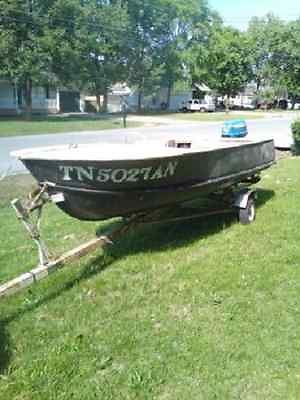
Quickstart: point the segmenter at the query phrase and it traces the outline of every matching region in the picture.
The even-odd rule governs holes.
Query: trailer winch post
[[[120,223],[116,225],[108,232],[106,234],[92,239],[65,253],[54,260],[49,260],[46,246],[40,238],[36,239],[40,252],[41,250],[42,261],[47,261],[47,263],[39,265],[35,268],[1,285],[0,286],[0,299],[14,294],[39,281],[47,277],[51,274],[62,268],[67,264],[80,258],[92,252],[113,243],[113,241],[133,227],[136,223],[136,218],[132,218]],[[30,227],[30,233],[35,234],[34,227],[32,232],[31,227],[26,218],[26,209],[21,210],[17,201],[16,203],[18,212],[25,213],[23,222],[27,229]]]
[[[28,232],[30,236],[34,241],[38,248],[39,262],[40,266],[48,264],[50,259],[49,256],[49,252],[45,243],[42,239],[40,232],[40,223],[42,211],[42,205],[36,208],[37,216],[37,222],[32,222],[30,218],[30,212],[24,207],[19,199],[14,199],[11,204],[16,213],[18,218],[23,224]]]

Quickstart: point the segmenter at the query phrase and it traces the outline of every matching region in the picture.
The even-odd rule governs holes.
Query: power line
[[[22,14],[21,17],[28,17],[32,19],[35,18],[44,19],[50,21],[54,21],[58,22],[69,23],[75,25],[81,23],[73,18],[65,18],[54,16],[52,17],[50,16],[34,14],[34,12],[26,13],[19,9],[11,8],[7,11],[10,12]],[[286,14],[282,17],[278,15],[274,14],[271,11],[266,13],[266,14],[262,16],[258,16],[254,15],[249,17],[241,17],[243,16],[236,17],[232,17],[228,18],[220,16],[223,22],[243,22],[251,20],[253,18],[257,18],[262,19],[266,18],[269,14],[273,15],[279,19],[288,21],[289,19],[296,18],[296,19],[300,18],[300,11],[297,13]],[[86,21],[87,25],[94,27],[99,27],[99,24],[96,24],[90,21]],[[17,17],[12,17],[6,14],[1,15],[6,16],[12,18],[19,18]]]
[[[70,17],[68,18],[56,17],[58,16],[42,15],[34,12],[26,13],[19,9],[11,8],[7,10],[7,14],[1,11],[0,14],[0,18],[9,18],[18,22],[21,22],[20,18],[24,18],[23,22],[27,22],[33,25],[37,20],[41,20],[48,21],[49,25],[55,25],[55,23],[66,23],[75,27],[77,24],[80,28],[82,22],[89,28],[95,28],[99,30],[101,26],[100,23],[96,23],[91,21],[85,16],[80,16],[80,21]],[[20,15],[16,16],[7,15],[10,13],[15,13]],[[92,18],[95,16],[93,14]],[[51,11],[51,8],[48,10]],[[107,27],[104,28],[107,30]]]
[[[15,13],[23,15],[18,16],[13,16],[2,13],[0,13],[0,24],[2,19],[11,20],[11,21],[27,23],[33,25],[40,25],[42,20],[47,21],[49,25],[55,26],[55,23],[66,23],[70,25],[74,28],[82,22],[89,28],[96,28],[98,31],[101,25],[90,21],[86,18],[81,17],[81,21],[77,21],[73,18],[65,18],[54,16],[50,16],[40,15],[32,13],[24,13],[20,10],[11,8],[9,11]],[[232,23],[249,23],[252,18],[256,18],[263,19],[267,16],[267,14],[263,16],[237,17],[224,18],[221,16],[222,21],[229,24]],[[278,17],[281,21],[285,22],[289,22],[294,19],[296,20],[300,18],[300,11],[299,14],[287,14],[283,17]]]
[[[77,21],[72,18],[66,18],[46,16],[36,15],[32,13],[23,13],[19,10],[9,10],[22,15],[16,16],[12,16],[4,13],[0,13],[0,20],[5,19],[17,22],[22,22],[27,23],[33,25],[42,24],[42,21],[48,21],[49,25],[55,25],[55,23],[66,23],[73,26],[80,25],[81,21]],[[99,29],[101,25],[87,21],[84,21],[86,26],[95,28]]]

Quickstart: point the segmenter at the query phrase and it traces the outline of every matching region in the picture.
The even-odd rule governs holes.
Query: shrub
[[[291,128],[294,141],[294,150],[295,154],[299,155],[300,153],[300,120],[297,120],[292,123]]]
[[[295,143],[299,142],[300,144],[300,120],[297,120],[293,122],[291,127],[294,140],[295,140]]]

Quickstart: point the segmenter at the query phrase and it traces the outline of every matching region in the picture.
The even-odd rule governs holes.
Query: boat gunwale
[[[224,150],[230,150],[239,148],[244,147],[252,147],[256,145],[260,145],[273,142],[274,145],[274,139],[263,139],[265,140],[250,141],[242,143],[242,141],[240,146],[216,147],[208,150],[206,149],[202,151],[186,151],[190,149],[184,148],[176,148],[179,150],[186,150],[176,154],[160,156],[149,157],[135,158],[127,159],[129,158],[119,159],[80,159],[82,158],[75,159],[45,158],[41,158],[25,156],[17,156],[19,160],[26,162],[27,161],[38,161],[55,163],[56,162],[68,162],[77,163],[75,162],[84,163],[92,162],[95,163],[104,163],[127,162],[136,162],[160,160],[165,160],[172,159],[178,157],[183,157],[188,155],[205,154],[212,152],[216,152]],[[16,152],[11,152],[16,154],[19,151],[14,151]],[[239,141],[238,138],[234,140]]]

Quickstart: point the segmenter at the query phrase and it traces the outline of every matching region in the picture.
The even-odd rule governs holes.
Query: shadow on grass
[[[235,214],[226,214],[222,215],[170,223],[163,223],[156,225],[151,225],[139,226],[136,230],[129,232],[120,238],[115,245],[106,248],[105,253],[94,258],[88,262],[76,277],[61,284],[51,292],[44,295],[33,302],[24,304],[18,309],[0,321],[0,374],[5,369],[10,357],[9,346],[9,338],[5,333],[5,325],[22,317],[25,313],[33,311],[42,305],[57,298],[63,293],[70,290],[81,282],[86,280],[100,273],[111,266],[120,259],[131,254],[162,252],[166,250],[183,247],[201,238],[214,235],[221,231],[230,227],[237,219]],[[258,197],[256,204],[258,208],[262,206],[274,196],[274,191],[257,189]]]
[[[270,200],[275,196],[275,192],[273,190],[269,190],[258,188],[256,188],[257,198],[255,202],[256,208],[258,208],[262,206]]]
[[[195,220],[169,224],[163,223],[159,225],[153,225],[140,226],[118,239],[113,246],[106,247],[105,252],[86,263],[77,276],[59,285],[53,290],[32,301],[24,303],[17,309],[5,318],[0,319],[0,327],[21,318],[24,314],[32,311],[58,297],[63,293],[71,289],[80,283],[100,273],[111,266],[120,259],[128,255],[158,251],[162,252],[168,249],[182,247],[199,239],[199,238],[215,234],[229,227],[235,220],[230,214],[220,218],[212,217],[208,220]],[[28,289],[29,297],[33,289]],[[0,359],[2,358],[1,347],[0,349]],[[105,232],[97,232],[99,236]]]
[[[228,228],[237,221],[237,217],[235,213],[223,214],[201,218],[201,217],[195,219],[168,223],[168,222],[157,225],[148,225],[139,227],[137,231],[129,233],[119,239],[116,246],[111,246],[106,249],[106,254],[116,260],[131,254],[161,252],[172,249],[183,247],[199,239],[214,235]],[[262,206],[274,196],[274,192],[270,190],[257,189],[257,194],[256,207],[258,208]]]
[[[0,375],[4,373],[5,373],[11,357],[10,344],[9,336],[6,330],[5,323],[4,323],[0,321]]]

